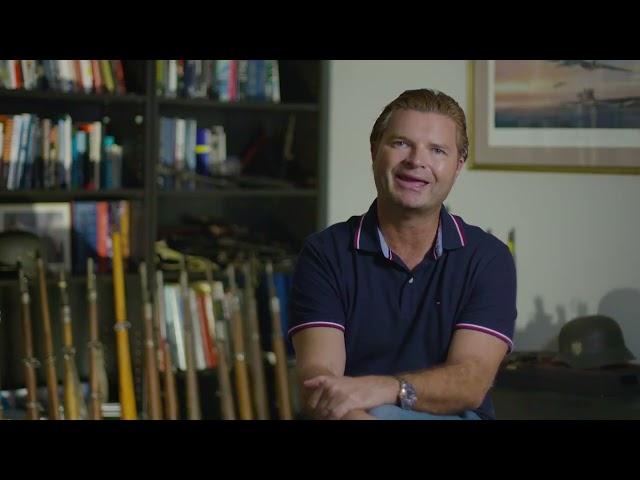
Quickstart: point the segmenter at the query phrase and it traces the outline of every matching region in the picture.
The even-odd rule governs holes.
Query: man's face
[[[429,211],[440,207],[449,193],[464,163],[456,145],[456,126],[453,120],[446,116],[435,113],[426,113],[413,110],[396,110],[390,116],[386,130],[381,139],[372,149],[373,170],[379,201],[388,202],[407,209],[419,211]]]

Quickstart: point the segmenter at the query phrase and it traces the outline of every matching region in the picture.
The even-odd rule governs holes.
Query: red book
[[[230,101],[238,101],[238,60],[229,60],[229,96]]]
[[[16,81],[16,89],[22,89],[24,85],[22,72],[21,63],[19,60],[14,60],[14,66]]]
[[[74,76],[73,87],[73,91],[83,91],[83,85],[82,78],[81,65],[80,60],[72,60]]]
[[[91,60],[92,69],[93,75],[93,84],[95,93],[99,94],[103,93],[103,87],[102,76],[100,66],[98,60]]]
[[[122,94],[126,94],[126,87],[123,67],[122,60],[114,60],[114,66],[116,81],[117,86],[118,84],[118,93]]]
[[[100,273],[107,273],[109,264],[107,238],[110,234],[109,221],[109,215],[108,202],[104,201],[101,201],[96,203],[96,219],[97,225],[96,244],[97,242],[96,249],[98,258],[97,261],[97,271]]]

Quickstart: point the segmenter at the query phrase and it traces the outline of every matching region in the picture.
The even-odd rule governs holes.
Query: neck
[[[382,202],[378,198],[378,221],[385,240],[393,252],[399,256],[410,270],[420,263],[435,241],[439,223],[440,208],[428,211],[413,211],[401,208]]]

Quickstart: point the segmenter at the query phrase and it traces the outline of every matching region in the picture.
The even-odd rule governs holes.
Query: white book
[[[184,333],[184,322],[183,307],[181,299],[181,289],[180,285],[176,285],[172,290],[172,304],[174,316],[174,329],[176,340],[178,362],[178,368],[183,371],[186,371],[187,362],[186,361],[185,338]]]
[[[20,142],[22,126],[22,115],[13,115],[13,126],[9,158],[9,170],[7,176],[7,189],[11,190],[18,187],[15,186],[16,171],[18,162],[20,146]]]
[[[82,87],[85,93],[91,93],[93,89],[93,76],[91,62],[90,60],[80,60],[80,64]]]
[[[173,295],[172,291],[176,285],[166,284],[163,287],[164,312],[165,328],[165,338],[168,343],[172,359],[172,368],[179,369],[178,346],[177,347],[176,330],[174,324],[174,313],[175,311],[173,303]]]
[[[72,120],[70,115],[65,115],[64,120],[64,155],[63,159],[65,171],[65,175],[67,188],[71,188],[72,158],[72,153],[71,149],[72,141]]]
[[[64,92],[69,92],[73,91],[74,79],[72,61],[70,60],[57,60],[58,64],[58,73],[59,71],[61,90]]]
[[[175,141],[174,162],[174,166],[177,171],[182,171],[184,167],[185,161],[185,147],[186,123],[185,119],[177,118],[175,125]]]
[[[102,123],[98,121],[91,123],[89,154],[89,158],[93,165],[93,169],[94,177],[93,181],[95,185],[96,189],[100,189],[100,164],[102,160]]]
[[[177,94],[177,60],[168,60],[168,77],[169,78],[165,79],[167,87],[166,96],[171,97],[175,97]]]
[[[180,296],[180,286],[176,284],[168,285],[165,291],[166,296],[169,300],[170,315],[167,315],[167,318],[171,317],[173,330],[173,336],[175,340],[175,363],[178,369],[182,371],[186,371],[186,357],[184,345],[184,326],[181,301]]]
[[[280,103],[281,101],[280,89],[279,68],[278,60],[270,60],[272,66],[271,70],[272,78],[272,93],[271,100],[275,103]]]

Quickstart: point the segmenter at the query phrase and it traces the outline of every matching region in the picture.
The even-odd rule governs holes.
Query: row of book
[[[89,257],[94,258],[97,273],[107,273],[112,271],[112,262],[113,254],[111,238],[113,225],[120,230],[122,241],[122,254],[126,267],[130,260],[142,258],[143,246],[140,231],[143,220],[142,206],[138,203],[124,200],[115,201],[83,201],[71,203],[71,240],[72,250],[71,259],[73,272],[79,274],[86,273],[86,262]]]
[[[125,94],[127,90],[125,80],[125,75],[122,60],[0,60],[0,87],[13,90],[19,89],[32,90],[51,90],[65,92],[106,93]]]
[[[213,301],[209,284],[205,282],[193,282],[189,289],[189,314],[192,321],[193,330],[195,366],[197,370],[215,369],[218,364],[218,355],[227,355],[227,364],[232,365],[230,332],[221,307],[225,297],[223,283],[217,280],[214,284]],[[186,371],[186,357],[184,345],[185,319],[180,284],[166,283],[163,289],[163,308],[166,325],[166,336],[175,366],[179,371]],[[261,348],[265,352],[272,351],[271,314],[268,305],[269,301],[267,288],[257,288],[255,292]],[[277,296],[284,307],[281,312],[282,335],[286,343],[288,356],[293,355],[293,350],[287,338],[288,320],[288,288],[291,275],[278,271],[274,276]],[[226,347],[225,352],[220,351],[215,343],[218,338],[225,339],[220,343]],[[244,292],[240,292],[241,305],[245,307]],[[243,321],[247,322],[248,316],[243,314]],[[246,325],[244,331],[249,331]]]
[[[54,119],[41,118],[33,114],[24,113],[15,115],[0,115],[0,190],[13,190],[39,188],[54,189],[58,188],[90,190],[120,188],[122,183],[122,166],[123,150],[121,146],[116,144],[113,136],[105,134],[102,122],[74,122],[69,114]]]
[[[281,99],[279,67],[277,60],[156,60],[156,91],[159,96],[191,98],[208,98],[225,102],[248,101],[279,103]]]
[[[171,173],[189,173],[207,176],[213,175],[239,173],[230,171],[227,167],[232,162],[228,162],[226,133],[223,126],[215,125],[210,128],[198,127],[196,119],[172,118],[162,117],[160,121],[159,152],[159,165]],[[160,187],[165,188],[173,188],[171,177],[160,174]],[[188,187],[189,181],[183,186]]]

